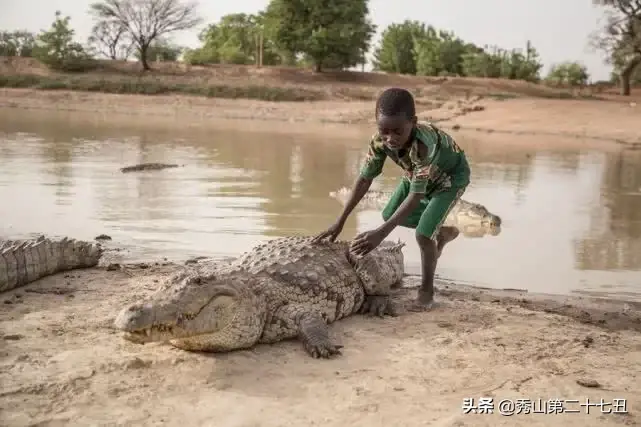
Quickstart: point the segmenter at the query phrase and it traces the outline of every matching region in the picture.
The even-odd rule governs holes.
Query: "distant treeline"
[[[196,4],[178,0],[102,0],[91,5],[89,11],[94,20],[92,34],[84,44],[75,40],[69,17],[57,12],[51,28],[35,34],[26,31],[0,32],[0,56],[33,56],[53,68],[65,71],[84,71],[92,69],[92,60],[99,57],[120,60],[135,57],[146,71],[154,60],[173,61],[180,60],[193,65],[220,64],[255,64],[259,66],[278,65],[312,67],[318,71],[366,66],[368,53],[372,56],[371,64],[376,71],[427,76],[454,76],[514,79],[535,82],[545,81],[557,85],[583,86],[589,82],[590,76],[585,66],[575,60],[553,65],[545,77],[541,76],[542,65],[538,52],[530,42],[520,49],[478,45],[460,38],[454,32],[417,21],[407,21],[392,24],[383,30],[380,42],[372,47],[372,40],[377,28],[369,19],[368,0],[271,0],[266,8],[256,14],[237,13],[224,16],[218,22],[209,24],[199,33],[200,47],[186,48],[172,44],[169,37],[175,32],[194,28],[202,23]],[[623,91],[631,83],[641,83],[641,20],[641,12],[622,6],[626,1],[596,0],[612,18],[603,30],[592,34],[590,44],[607,52],[614,69],[612,81],[621,81]]]

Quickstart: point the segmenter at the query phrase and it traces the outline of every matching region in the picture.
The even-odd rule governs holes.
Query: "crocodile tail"
[[[73,269],[92,267],[97,265],[104,251],[98,243],[80,241],[73,239],[64,238],[60,240],[53,240],[41,236],[36,239],[21,241],[6,241],[0,245],[0,292],[10,290],[27,284],[46,276]]]

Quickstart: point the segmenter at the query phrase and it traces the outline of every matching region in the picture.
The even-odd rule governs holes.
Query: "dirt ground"
[[[185,352],[164,344],[135,345],[124,340],[110,327],[117,310],[154,290],[159,280],[177,266],[163,263],[154,265],[131,265],[116,271],[99,268],[59,274],[2,295],[3,309],[0,313],[0,425],[8,426],[110,425],[243,426],[349,425],[456,426],[570,426],[637,425],[641,421],[638,404],[641,399],[641,320],[638,306],[621,303],[550,299],[512,291],[499,292],[440,284],[438,297],[444,306],[430,313],[405,313],[393,318],[350,317],[332,325],[332,336],[345,347],[342,355],[332,360],[310,359],[296,340],[218,355]],[[516,405],[517,399],[565,401],[565,413],[500,415],[499,402],[505,399]],[[493,398],[494,414],[464,414],[464,399]],[[396,297],[408,301],[416,290],[403,288]],[[585,407],[585,401],[619,403],[615,406]],[[563,411],[558,403],[547,403],[535,408]],[[505,414],[517,409],[508,402],[501,405]],[[407,277],[408,286],[417,278]]]

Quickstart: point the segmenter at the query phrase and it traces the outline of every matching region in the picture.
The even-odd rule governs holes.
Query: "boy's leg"
[[[436,240],[437,242],[437,259],[440,258],[443,249],[446,244],[458,237],[460,233],[456,227],[448,226],[441,226]]]
[[[410,310],[417,311],[427,310],[432,307],[434,292],[434,278],[437,261],[445,244],[458,236],[458,230],[452,227],[441,227],[449,212],[466,189],[452,189],[447,191],[437,193],[430,200],[422,214],[416,229],[416,236],[421,252],[422,274],[421,288],[419,290],[417,300]]]
[[[388,220],[400,206],[409,194],[409,182],[402,178],[401,181],[390,197],[388,202],[382,212],[382,217],[384,221]],[[453,240],[460,234],[456,227],[446,226],[441,226],[437,238],[437,244],[438,254],[437,258],[439,257],[445,244]],[[430,199],[424,198],[418,208],[408,216],[401,226],[416,229],[424,212],[429,204]]]

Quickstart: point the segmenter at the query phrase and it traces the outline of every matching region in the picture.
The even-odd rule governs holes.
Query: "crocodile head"
[[[404,273],[404,258],[402,249],[406,244],[401,242],[395,243],[391,241],[383,241],[377,248],[362,257],[358,257],[351,254],[348,249],[347,256],[349,261],[355,269],[357,274],[362,282],[367,294],[372,295],[384,295],[388,294],[392,286],[399,284],[402,280]]]
[[[264,302],[255,295],[247,284],[251,280],[261,279],[233,269],[213,268],[206,272],[194,270],[181,272],[170,276],[162,286],[147,300],[133,304],[121,310],[114,322],[114,328],[125,332],[124,339],[141,344],[152,342],[167,341],[178,348],[197,351],[224,351],[248,347],[254,344],[261,335],[266,315]]]
[[[460,201],[460,206],[456,213],[457,221],[462,227],[467,225],[481,227],[493,230],[499,230],[502,223],[501,218],[487,210],[483,205],[475,203]]]

